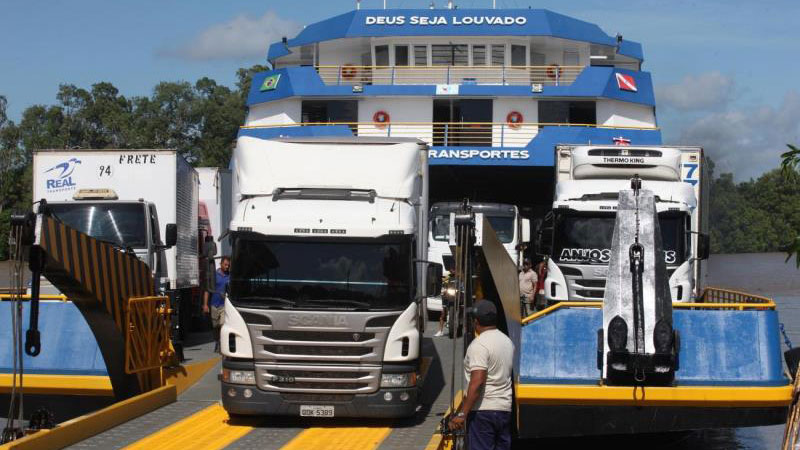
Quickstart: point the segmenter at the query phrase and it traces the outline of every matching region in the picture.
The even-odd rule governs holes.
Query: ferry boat
[[[430,144],[431,202],[458,200],[468,195],[473,201],[489,201],[519,205],[527,216],[538,216],[551,206],[555,143],[660,145],[651,75],[642,69],[644,58],[641,44],[604,32],[599,26],[543,9],[358,9],[307,26],[297,35],[269,45],[267,57],[272,70],[255,75],[247,101],[248,115],[239,135],[257,137],[346,135],[419,138]]]

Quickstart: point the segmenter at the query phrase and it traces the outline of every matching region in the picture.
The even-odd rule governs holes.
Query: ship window
[[[472,50],[472,64],[475,66],[486,66],[486,45],[473,45]]]
[[[468,66],[468,46],[466,45],[446,44],[448,45],[432,45],[432,64],[440,66]]]
[[[428,58],[427,53],[428,55],[427,45],[414,45],[414,62],[415,66],[428,66]]]
[[[330,123],[334,122],[343,123],[350,123],[357,122],[358,118],[358,102],[354,100],[304,100],[301,104],[301,118],[303,123]]]
[[[491,64],[501,66],[505,64],[505,45],[491,45]]]
[[[544,66],[545,64],[545,55],[541,53],[535,52],[531,52],[530,56],[531,60],[531,65],[534,66]]]
[[[375,66],[389,66],[389,49],[388,45],[381,45],[379,46],[375,46]]]
[[[407,45],[394,45],[395,56],[395,60],[394,65],[397,66],[409,66],[409,49]]]
[[[511,66],[526,66],[526,47],[522,45],[511,45]]]
[[[563,65],[568,66],[579,66],[579,53],[576,51],[564,51],[564,60]]]
[[[541,123],[592,124],[596,124],[596,103],[591,101],[538,101],[538,118]]]

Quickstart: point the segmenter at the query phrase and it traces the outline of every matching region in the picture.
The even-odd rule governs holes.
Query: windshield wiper
[[[268,296],[243,296],[233,298],[238,301],[256,301],[260,304],[265,301],[269,302],[273,302],[282,305],[291,306],[295,306],[296,302],[286,299],[278,297]]]
[[[371,306],[369,303],[352,300],[336,299],[307,299],[303,302],[308,303],[330,305],[346,305],[353,306],[357,308],[362,308],[367,309]]]

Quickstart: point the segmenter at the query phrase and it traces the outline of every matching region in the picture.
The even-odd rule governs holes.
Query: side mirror
[[[206,258],[212,259],[216,255],[217,251],[217,247],[212,236],[206,236],[204,240],[203,251]]]
[[[176,245],[177,241],[177,225],[173,223],[166,225],[165,242],[165,248],[170,248]]]
[[[521,222],[521,238],[520,243],[531,243],[531,227],[530,220],[524,217]]]
[[[442,284],[443,268],[441,264],[437,263],[428,263],[426,270],[426,296],[431,297],[439,295],[441,292]]]
[[[215,261],[212,256],[206,259],[205,283],[204,290],[211,292],[215,291],[216,287],[216,272]]]
[[[698,233],[697,250],[697,259],[704,260],[709,258],[710,252],[710,235],[702,233]]]

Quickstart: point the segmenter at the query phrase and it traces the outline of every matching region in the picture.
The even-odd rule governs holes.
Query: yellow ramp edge
[[[517,403],[522,404],[547,405],[599,405],[622,406],[661,406],[684,407],[770,407],[787,406],[792,402],[792,385],[770,387],[726,386],[691,386],[634,388],[625,386],[550,385],[541,385],[519,384],[517,388]]]
[[[53,375],[25,374],[23,379],[24,383],[24,393],[29,394],[95,396],[114,396],[109,376],[69,375]],[[6,394],[11,392],[13,380],[11,374],[0,374],[0,393]],[[16,382],[18,388],[20,380],[18,376]]]
[[[74,444],[175,401],[177,397],[175,386],[165,386],[109,406],[93,413],[78,417],[62,423],[52,430],[42,430],[23,438],[1,446],[0,449],[38,450],[55,449],[60,449]]]
[[[315,427],[303,431],[282,448],[282,450],[350,450],[354,449],[365,450],[376,449],[391,432],[391,428],[387,427]]]
[[[250,432],[254,426],[229,422],[228,414],[220,404],[214,404],[182,420],[132,444],[124,449],[149,450],[183,450],[196,448],[201,449],[222,449]]]
[[[193,385],[220,361],[221,357],[215,357],[208,360],[172,368],[164,368],[164,375],[166,384],[176,386],[178,395],[182,394],[186,390]]]

